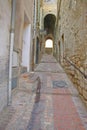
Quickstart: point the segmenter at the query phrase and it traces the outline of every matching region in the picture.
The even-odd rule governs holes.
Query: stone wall
[[[16,13],[15,28],[15,38],[14,49],[15,54],[16,52],[16,57],[18,58],[16,58],[18,63],[13,66],[13,81],[12,79],[13,84],[13,88],[17,86],[18,84],[18,78],[21,73],[22,72],[28,71],[27,70],[25,66],[22,66],[22,55],[23,51],[22,53],[23,47],[23,41],[24,43],[23,38],[24,29],[28,26],[31,25],[31,29],[32,28],[33,20],[33,1],[29,0],[23,1],[25,0],[17,0],[16,3]],[[30,43],[32,46],[32,39],[31,37],[31,43]],[[15,59],[14,57],[14,61],[15,63]],[[15,73],[16,72],[18,73]]]
[[[6,1],[0,0],[0,47],[1,45],[0,50],[0,112],[7,104],[8,88],[8,84],[9,66],[9,56],[10,50],[9,52],[10,46],[10,35],[11,13],[11,1],[13,0],[4,0]],[[16,11],[15,28],[15,37],[13,55],[13,60],[12,77],[12,88],[16,87],[18,84],[18,78],[21,66],[22,59],[22,55],[23,37],[23,32],[26,25],[30,25],[31,23],[31,33],[32,33],[33,9],[33,1],[29,0],[23,1],[25,0],[17,0],[16,3]],[[32,43],[32,37],[30,43],[31,45]]]
[[[23,36],[24,26],[29,25],[27,24],[32,24],[33,20],[33,1],[28,0],[24,1],[24,0],[19,1],[21,0],[17,0],[16,5],[16,15],[15,30],[15,41],[14,50],[18,50],[18,51],[22,49]]]
[[[0,112],[3,108],[3,107],[7,105],[7,94],[8,78],[8,70],[9,54],[9,38],[10,26],[11,10],[11,5],[10,1],[6,0],[4,0],[6,1],[0,0]]]
[[[58,32],[58,36],[59,36],[57,40],[60,42],[60,55],[58,52],[58,56],[59,54],[61,58],[61,62],[63,66],[64,66],[66,71],[70,76],[72,80],[75,84],[77,86],[78,90],[84,101],[85,103],[87,100],[87,78],[85,79],[83,75],[77,70],[68,63],[62,58],[64,57],[68,58],[71,62],[71,63],[73,62],[77,68],[79,68],[81,71],[87,75],[87,1],[85,0],[62,0],[61,5],[60,13],[59,17]]]

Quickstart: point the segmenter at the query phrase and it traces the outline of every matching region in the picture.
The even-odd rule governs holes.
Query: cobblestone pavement
[[[41,81],[41,87],[40,92],[34,92],[30,91],[31,85],[31,84],[24,82],[23,79],[21,80],[22,84],[23,85],[19,87],[21,88],[14,91],[16,91],[13,97],[13,99],[12,106],[10,106],[4,109],[0,114],[0,130],[87,130],[87,109],[81,101],[79,97],[79,95],[77,91],[61,67],[56,61],[52,55],[49,55],[45,54],[42,59],[41,62],[36,68],[34,73],[40,77]],[[26,77],[25,80],[26,82]]]

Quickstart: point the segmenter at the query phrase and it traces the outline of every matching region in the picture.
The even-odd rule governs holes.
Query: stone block
[[[87,99],[87,90],[83,89],[83,96],[86,101]]]
[[[8,78],[8,70],[9,66],[8,68],[9,58],[9,43],[10,43],[9,41],[10,31],[11,15],[11,8],[10,4],[8,0],[2,1],[4,0],[0,0],[0,112],[7,104],[7,94]]]
[[[87,89],[87,79],[84,79],[84,85],[86,91]]]
[[[0,87],[0,112],[7,104],[7,88],[8,87],[4,86],[6,84],[3,84],[3,87]]]
[[[83,95],[83,88],[80,86],[77,87],[80,95]]]

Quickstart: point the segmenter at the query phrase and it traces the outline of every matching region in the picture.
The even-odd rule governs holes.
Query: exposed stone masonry
[[[72,63],[78,68],[86,75],[87,75],[87,1],[83,0],[79,0],[74,3],[74,1],[72,0],[71,1],[67,0],[62,1],[61,3],[59,24],[58,30],[59,28],[57,39],[58,37],[58,41],[60,41],[61,54],[57,53],[60,55],[61,55],[62,61],[61,59],[62,64],[64,67],[66,71],[70,76],[73,82],[76,86],[85,103],[87,104],[87,78],[85,79],[83,75],[77,70],[65,61],[64,62],[63,57],[69,58]],[[59,48],[59,45],[58,46]]]

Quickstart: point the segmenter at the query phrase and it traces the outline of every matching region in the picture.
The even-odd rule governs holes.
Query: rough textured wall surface
[[[62,0],[60,12],[59,19],[58,35],[59,37],[58,39],[60,42],[61,59],[64,56],[68,57],[70,61],[74,63],[76,67],[78,67],[81,71],[87,75],[87,1],[85,0]],[[72,80],[76,85],[80,94],[87,105],[86,101],[87,99],[87,78],[86,80],[79,71],[75,69],[70,64],[65,61],[63,64],[67,72],[70,76]],[[64,61],[63,58],[62,61]]]
[[[5,1],[1,0],[0,1],[0,111],[2,110],[5,105],[7,105],[7,94],[8,78],[8,70],[9,54],[9,39],[10,25],[11,9],[11,5],[10,1],[6,0]]]

